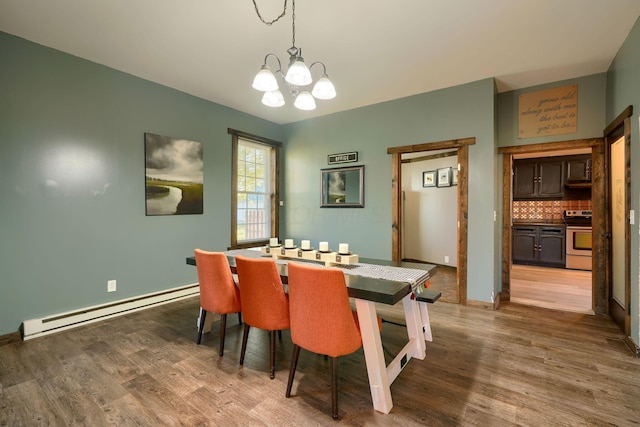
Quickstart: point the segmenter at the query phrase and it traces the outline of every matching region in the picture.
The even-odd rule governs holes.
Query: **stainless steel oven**
[[[564,216],[564,220],[566,224],[566,268],[573,269],[588,270],[592,270],[592,241],[591,210],[579,210],[577,211],[565,211]]]

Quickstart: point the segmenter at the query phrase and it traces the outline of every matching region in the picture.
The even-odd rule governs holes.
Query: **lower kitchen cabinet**
[[[512,262],[515,264],[521,264],[534,265],[564,268],[566,260],[565,237],[565,228],[561,226],[535,225],[518,225],[512,227]]]

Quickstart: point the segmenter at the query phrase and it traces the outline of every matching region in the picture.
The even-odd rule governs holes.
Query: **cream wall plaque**
[[[527,138],[572,133],[577,132],[577,116],[578,94],[577,84],[557,88],[523,94],[519,95],[518,106],[518,138]]]

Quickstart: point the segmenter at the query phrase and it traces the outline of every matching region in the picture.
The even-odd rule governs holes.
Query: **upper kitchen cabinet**
[[[591,155],[587,154],[588,155],[571,156],[567,161],[567,178],[566,180],[567,184],[572,183],[587,182],[591,182]]]
[[[562,199],[564,195],[565,171],[566,164],[565,159],[543,158],[538,159],[520,159],[514,161],[513,190],[513,197],[515,200],[522,199],[545,199],[549,198]]]

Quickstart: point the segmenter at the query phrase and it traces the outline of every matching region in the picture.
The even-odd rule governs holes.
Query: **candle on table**
[[[277,246],[278,244],[278,239],[277,237],[273,237],[271,238],[270,239],[270,246]]]
[[[339,253],[342,254],[348,254],[349,252],[349,245],[346,243],[340,243],[339,246]]]
[[[311,240],[302,240],[301,243],[301,249],[307,250],[311,248],[310,241]]]
[[[319,250],[322,252],[327,252],[329,251],[329,247],[328,242],[324,241],[326,242],[319,242]]]
[[[294,247],[294,243],[293,239],[285,239],[285,248],[292,248]]]

